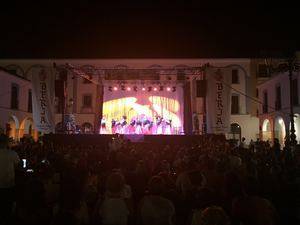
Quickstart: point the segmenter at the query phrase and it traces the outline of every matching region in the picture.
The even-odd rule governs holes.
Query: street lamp
[[[294,146],[297,144],[295,131],[294,116],[294,111],[293,107],[294,103],[293,88],[293,73],[296,72],[300,71],[300,65],[297,61],[297,57],[291,57],[287,59],[282,63],[275,67],[273,65],[269,64],[270,65],[267,64],[268,73],[271,74],[277,72],[285,73],[288,72],[289,79],[290,93],[290,120],[291,125],[290,129],[289,140],[288,138],[286,139],[290,141],[289,145]]]

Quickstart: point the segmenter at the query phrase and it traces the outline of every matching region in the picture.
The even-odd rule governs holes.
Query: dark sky
[[[249,4],[243,1],[238,5],[231,6],[227,5],[205,5],[198,1],[194,3],[175,3],[171,4],[140,3],[136,2],[130,3],[124,1],[120,4],[107,3],[97,4],[90,1],[80,4],[75,3],[54,3],[48,4],[41,1],[40,5],[31,5],[26,1],[24,5],[1,7],[0,22],[1,27],[0,40],[0,58],[7,58],[132,58],[195,57],[256,57],[265,54],[278,54],[300,49],[299,17],[297,15],[297,7],[292,8],[284,5],[273,6]]]

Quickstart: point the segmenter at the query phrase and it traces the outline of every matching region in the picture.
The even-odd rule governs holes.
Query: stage
[[[184,145],[188,146],[196,143],[204,139],[211,138],[215,138],[219,140],[225,139],[225,135],[206,134],[208,135],[120,135],[120,137],[133,143],[142,143],[160,145]],[[113,140],[111,139],[117,136],[108,134],[107,135],[95,134],[49,134],[44,136],[47,138],[45,140],[52,142],[56,145],[72,145],[76,146],[89,145],[97,145],[106,146]]]

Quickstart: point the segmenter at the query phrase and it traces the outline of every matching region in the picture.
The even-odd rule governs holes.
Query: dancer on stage
[[[161,116],[157,116],[156,119],[156,134],[163,134],[163,118]]]
[[[172,120],[170,119],[166,121],[165,120],[165,125],[164,134],[168,135],[172,134]]]
[[[112,134],[116,134],[116,128],[117,128],[116,124],[117,122],[113,119],[112,118],[111,125]]]
[[[132,118],[127,130],[128,134],[135,134],[136,125],[136,121],[134,117]]]
[[[126,134],[127,132],[127,120],[126,122],[127,117],[126,116],[122,116],[122,119],[120,121],[120,134]]]
[[[136,125],[135,134],[143,134],[142,124],[141,120],[138,119],[136,122]]]
[[[102,134],[108,134],[106,126],[106,119],[104,116],[101,120],[100,130],[99,133]]]

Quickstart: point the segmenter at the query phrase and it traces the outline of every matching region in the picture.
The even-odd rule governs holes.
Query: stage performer
[[[135,134],[143,134],[142,126],[142,122],[138,119],[136,122],[136,125]]]
[[[163,134],[163,118],[161,116],[157,116],[156,119],[156,134]]]
[[[116,128],[115,133],[118,134],[122,134],[122,127],[120,121],[116,120]]]
[[[127,117],[126,116],[122,116],[122,120],[121,118],[120,122],[121,130],[120,128],[121,133],[120,131],[121,134],[126,134],[127,132],[127,120],[126,122]]]
[[[128,127],[128,133],[131,134],[135,134],[135,130],[136,122],[135,118],[132,118],[129,126]]]
[[[143,134],[151,134],[150,131],[149,127],[150,129],[150,119],[149,121],[148,119],[144,121],[143,124]]]
[[[116,134],[116,122],[113,118],[112,120],[111,125],[112,134]]]
[[[107,134],[108,133],[106,127],[106,120],[104,116],[101,120],[100,130],[99,133],[102,134]]]
[[[170,119],[166,121],[165,124],[164,134],[168,135],[172,134],[172,120]]]

